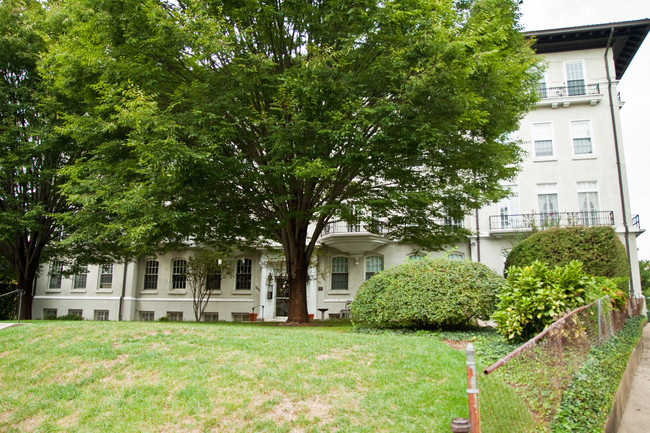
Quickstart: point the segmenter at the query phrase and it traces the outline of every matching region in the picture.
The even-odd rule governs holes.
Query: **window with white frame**
[[[553,183],[547,184],[538,184],[537,187],[539,212],[540,214],[540,221],[542,225],[546,225],[557,220],[559,216],[558,211],[559,207],[558,202],[557,184]]]
[[[249,321],[249,317],[248,313],[231,313],[232,321],[235,322],[245,322]]]
[[[83,267],[79,272],[74,275],[73,282],[73,289],[78,289],[78,290],[87,288],[86,287],[87,283],[88,267]]]
[[[251,290],[252,286],[252,260],[247,258],[243,258],[238,260],[236,268],[235,290]]]
[[[167,317],[169,321],[174,322],[182,322],[183,320],[183,312],[181,312],[175,311],[177,312],[168,311],[167,313]]]
[[[154,312],[152,311],[140,311],[139,315],[140,317],[140,321],[154,321]]]
[[[600,224],[599,217],[599,212],[600,208],[599,205],[598,186],[596,181],[590,181],[588,182],[577,182],[577,189],[580,217],[580,221],[582,225],[591,226]]]
[[[83,310],[79,309],[69,309],[68,311],[68,315],[71,316],[83,317]]]
[[[419,260],[423,259],[426,255],[422,253],[415,253],[408,256],[408,260]]]
[[[447,255],[448,259],[453,260],[464,260],[464,254],[462,253],[456,252],[452,252]]]
[[[57,309],[49,308],[45,308],[43,311],[43,316],[45,320],[49,320],[54,319],[57,317]]]
[[[365,262],[366,271],[365,274],[365,280],[369,279],[375,274],[383,270],[384,265],[384,261],[383,257],[379,256],[367,256]]]
[[[101,266],[100,278],[100,282],[99,289],[111,289],[113,280],[113,264],[105,264]]]
[[[594,153],[593,148],[591,129],[591,122],[588,120],[582,120],[578,121],[570,121],[570,129],[572,140],[574,155],[589,155]]]
[[[186,289],[186,273],[187,261],[183,259],[177,259],[172,262],[172,289]]]
[[[143,290],[157,290],[158,277],[159,269],[159,262],[156,260],[148,260],[145,264],[145,271],[143,285]]]
[[[545,122],[541,123],[532,123],[532,137],[535,157],[550,157],[554,156],[553,131],[552,122]]]
[[[213,272],[207,275],[206,280],[206,290],[213,291],[220,291],[221,289],[222,274],[221,271],[217,271],[219,272]]]
[[[94,310],[94,320],[99,321],[108,321],[109,319],[109,311],[107,310]]]
[[[61,261],[52,261],[50,265],[49,280],[49,288],[54,290],[61,289],[62,282],[63,262]]]
[[[349,263],[349,259],[346,257],[332,257],[331,282],[331,290],[348,290]]]
[[[569,96],[585,95],[586,91],[584,75],[584,67],[582,61],[573,61],[571,62],[566,62],[565,67],[567,83],[567,90]]]
[[[547,98],[548,96],[548,92],[547,79],[546,72],[544,72],[541,77],[539,82],[538,83],[537,91],[540,98]]]
[[[499,212],[499,228],[504,229],[513,228],[517,228],[518,221],[512,216],[519,214],[520,210],[518,188],[515,184],[514,185],[504,187],[509,190],[509,196],[502,199],[497,203],[497,205]]]

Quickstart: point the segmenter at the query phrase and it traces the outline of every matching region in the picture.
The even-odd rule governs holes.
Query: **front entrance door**
[[[280,316],[283,317],[288,316],[289,300],[289,284],[286,278],[276,277],[276,296],[275,315],[276,317]]]

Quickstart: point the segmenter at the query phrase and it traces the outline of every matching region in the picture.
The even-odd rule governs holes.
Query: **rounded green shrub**
[[[628,267],[625,249],[612,227],[591,227],[575,226],[577,227],[553,228],[537,232],[528,237],[516,245],[509,254],[505,263],[506,270],[512,266],[528,266],[537,260],[546,263],[551,267],[568,265],[573,259],[582,262],[584,271],[591,275],[602,276],[610,278],[628,277]]]
[[[427,258],[412,260],[377,274],[362,284],[351,306],[352,318],[356,326],[379,328],[410,328],[414,329],[451,328],[466,325],[472,318],[487,319],[495,310],[498,292],[504,282],[503,278],[484,265],[468,261],[451,260],[446,258]]]

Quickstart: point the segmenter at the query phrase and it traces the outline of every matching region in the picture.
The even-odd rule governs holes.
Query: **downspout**
[[[480,210],[476,209],[475,214],[476,235],[477,258],[477,262],[479,263],[481,262],[480,245],[480,236],[479,215],[479,211]]]
[[[123,304],[125,296],[127,278],[128,262],[129,261],[125,260],[124,265],[122,288],[121,295],[119,299],[119,310],[118,319],[119,321],[123,321]]]
[[[614,32],[613,26],[610,31],[604,58],[608,83],[608,95],[610,107],[610,111],[616,156],[617,171],[619,187],[619,193],[623,218],[624,234],[625,244],[628,266],[628,272],[630,296],[634,296],[634,290],[632,277],[631,260],[629,240],[629,228],[627,220],[627,215],[625,201],[621,163],[619,148],[618,133],[616,125],[616,121],[614,105],[614,101],[612,95],[612,82],[609,65],[608,56]]]

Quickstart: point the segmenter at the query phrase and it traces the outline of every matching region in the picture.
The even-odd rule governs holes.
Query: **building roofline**
[[[527,31],[523,33],[525,37],[534,39],[532,47],[539,54],[596,48],[606,48],[610,33],[614,30],[611,45],[614,57],[616,74],[616,79],[621,79],[635,54],[650,30],[650,19],[645,18],[640,20],[610,23],[554,29]]]

